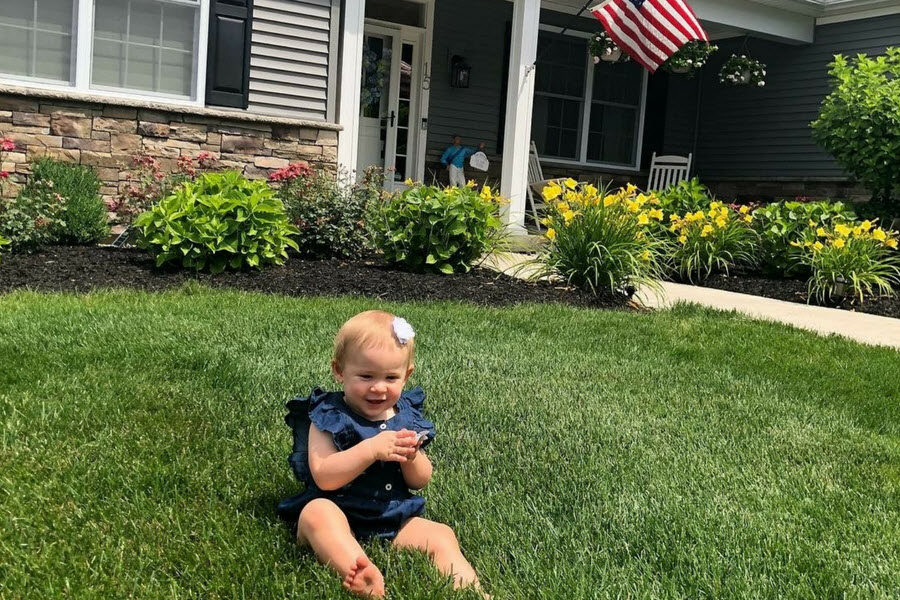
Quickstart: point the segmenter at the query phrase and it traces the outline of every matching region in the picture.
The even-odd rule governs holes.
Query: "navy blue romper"
[[[284,419],[293,432],[293,451],[288,460],[297,479],[306,484],[305,490],[300,494],[285,499],[278,504],[278,514],[296,530],[299,515],[308,502],[317,498],[327,498],[339,506],[347,517],[351,529],[359,540],[374,538],[393,539],[404,522],[410,518],[422,514],[426,499],[410,492],[401,473],[400,463],[377,461],[350,483],[334,491],[323,491],[317,487],[309,470],[308,455],[308,438],[310,422],[321,431],[331,433],[338,451],[343,451],[386,430],[429,431],[422,445],[423,449],[434,438],[434,424],[420,413],[426,395],[420,386],[403,393],[395,406],[396,415],[386,421],[371,421],[354,413],[344,401],[343,392],[326,392],[317,387],[307,398],[298,397],[285,404],[289,412]]]

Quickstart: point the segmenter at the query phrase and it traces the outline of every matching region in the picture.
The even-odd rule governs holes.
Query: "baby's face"
[[[356,413],[371,421],[387,420],[393,414],[392,409],[397,402],[413,369],[409,364],[407,352],[403,348],[389,347],[385,348],[354,349],[345,359],[343,366],[333,363],[333,372],[336,380],[342,384],[347,404]]]

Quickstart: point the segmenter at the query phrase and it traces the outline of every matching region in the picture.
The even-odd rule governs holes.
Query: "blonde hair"
[[[415,347],[415,342],[412,338],[405,344],[401,344],[395,334],[393,328],[394,315],[385,311],[377,310],[369,310],[356,315],[343,324],[335,337],[333,361],[342,367],[350,351],[356,348],[377,348],[394,347],[404,349],[407,353],[407,364],[412,366]]]

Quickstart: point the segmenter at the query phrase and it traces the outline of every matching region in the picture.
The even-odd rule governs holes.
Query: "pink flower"
[[[312,170],[306,161],[300,161],[291,164],[270,174],[269,179],[272,182],[292,181],[298,177],[311,175]]]
[[[0,150],[5,151],[10,151],[16,148],[15,142],[10,138],[2,138],[0,141]]]
[[[10,174],[6,171],[0,171],[0,179],[8,179]]]

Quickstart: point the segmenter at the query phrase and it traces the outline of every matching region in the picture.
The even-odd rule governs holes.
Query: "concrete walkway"
[[[733,310],[751,317],[783,323],[825,335],[836,334],[866,344],[900,349],[900,320],[881,316],[789,302],[709,288],[664,282],[661,296],[647,289],[639,290],[635,296],[636,300],[648,308],[667,308],[679,302],[693,303],[721,310]],[[534,268],[521,265],[534,256],[525,254],[490,255],[483,266],[525,279],[534,273]]]

